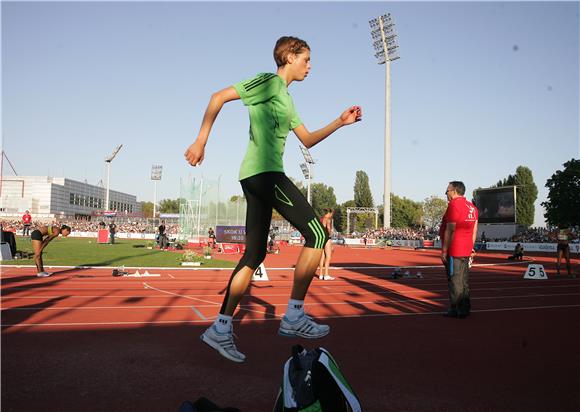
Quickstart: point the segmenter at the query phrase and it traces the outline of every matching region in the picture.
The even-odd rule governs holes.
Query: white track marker
[[[195,298],[188,296],[175,293],[159,289],[149,285],[147,283],[143,282],[144,288],[146,289],[150,289],[167,294],[168,294],[192,300],[200,301],[200,302],[212,304],[217,306],[221,306],[221,303],[218,303],[201,299]]]
[[[254,281],[267,281],[269,280],[266,269],[264,263],[261,263],[260,265],[255,271],[253,275],[251,280]]]
[[[539,264],[529,264],[523,278],[526,279],[537,279],[544,280],[548,279],[548,277],[544,269],[543,265]]]
[[[158,274],[150,274],[147,272],[143,272],[145,273],[141,274],[138,272],[137,272],[134,274],[126,275],[126,277],[159,277],[162,275]]]

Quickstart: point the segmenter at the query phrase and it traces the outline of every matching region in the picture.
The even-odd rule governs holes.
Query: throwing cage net
[[[241,196],[235,196],[225,199],[226,195],[220,192],[220,179],[214,180],[203,178],[197,178],[188,177],[180,180],[180,203],[179,222],[181,230],[179,238],[183,240],[191,240],[198,241],[207,237],[208,229],[219,225],[232,226],[245,226],[246,208],[246,200]]]

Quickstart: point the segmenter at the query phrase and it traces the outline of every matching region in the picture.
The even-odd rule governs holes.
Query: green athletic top
[[[268,73],[260,73],[254,78],[237,83],[233,86],[239,94],[244,105],[248,106],[250,121],[250,139],[246,153],[240,169],[239,181],[264,172],[284,172],[283,163],[283,156],[286,139],[289,131],[297,127],[302,123],[295,110],[293,102],[284,80],[276,74]]]

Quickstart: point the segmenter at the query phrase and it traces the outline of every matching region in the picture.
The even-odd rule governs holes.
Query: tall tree
[[[181,202],[181,199],[177,198],[179,199],[164,199],[159,202],[159,212],[162,213],[179,213],[179,206]]]
[[[346,212],[343,206],[338,204],[334,210],[333,221],[333,223],[334,227],[337,232],[342,232],[346,230],[346,226],[345,221],[343,216]]]
[[[557,170],[547,181],[545,186],[549,190],[547,202],[541,202],[547,212],[544,215],[550,225],[561,227],[566,227],[575,226],[580,224],[580,160],[572,158],[571,160],[563,164],[564,170]]]
[[[425,199],[422,204],[423,212],[423,222],[426,227],[430,228],[434,228],[440,223],[445,212],[447,207],[447,201],[433,194],[431,197]]]
[[[370,188],[368,176],[364,171],[357,171],[355,180],[354,189],[354,201],[357,207],[374,207],[374,204],[372,194]]]
[[[141,202],[141,209],[144,217],[147,218],[152,218],[153,216],[153,203],[151,202]]]
[[[311,189],[312,205],[318,217],[324,214],[323,210],[328,208],[335,209],[337,205],[336,198],[333,187],[324,185],[323,183],[316,183],[311,185]]]
[[[534,204],[537,199],[538,194],[538,190],[533,178],[532,172],[528,167],[522,166],[518,166],[514,178],[514,183],[516,186],[517,199],[516,197],[516,215],[517,223],[529,226],[533,225],[534,221],[535,206]]]
[[[413,227],[417,227],[421,225],[422,213],[422,207],[421,203],[413,201],[404,197],[402,198],[391,193],[392,219],[391,223],[393,227],[398,228]]]
[[[337,206],[336,198],[333,186],[327,186],[322,183],[315,183],[311,185],[311,200],[312,206],[318,216],[322,216],[324,209],[330,208],[335,209]],[[307,194],[307,187],[297,186],[306,198]]]

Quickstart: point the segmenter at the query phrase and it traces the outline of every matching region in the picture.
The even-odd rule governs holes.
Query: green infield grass
[[[45,266],[111,266],[116,267],[120,266],[137,267],[177,267],[181,266],[182,253],[171,251],[164,251],[156,249],[148,249],[152,242],[147,240],[117,239],[114,245],[97,243],[96,239],[82,238],[66,238],[58,237],[48,244],[43,253],[43,262]],[[29,255],[31,257],[1,262],[7,265],[34,265],[32,254],[32,247],[30,238],[17,236],[17,250]],[[235,267],[236,263],[228,261],[218,260],[212,257],[212,259],[203,259],[202,267]]]

